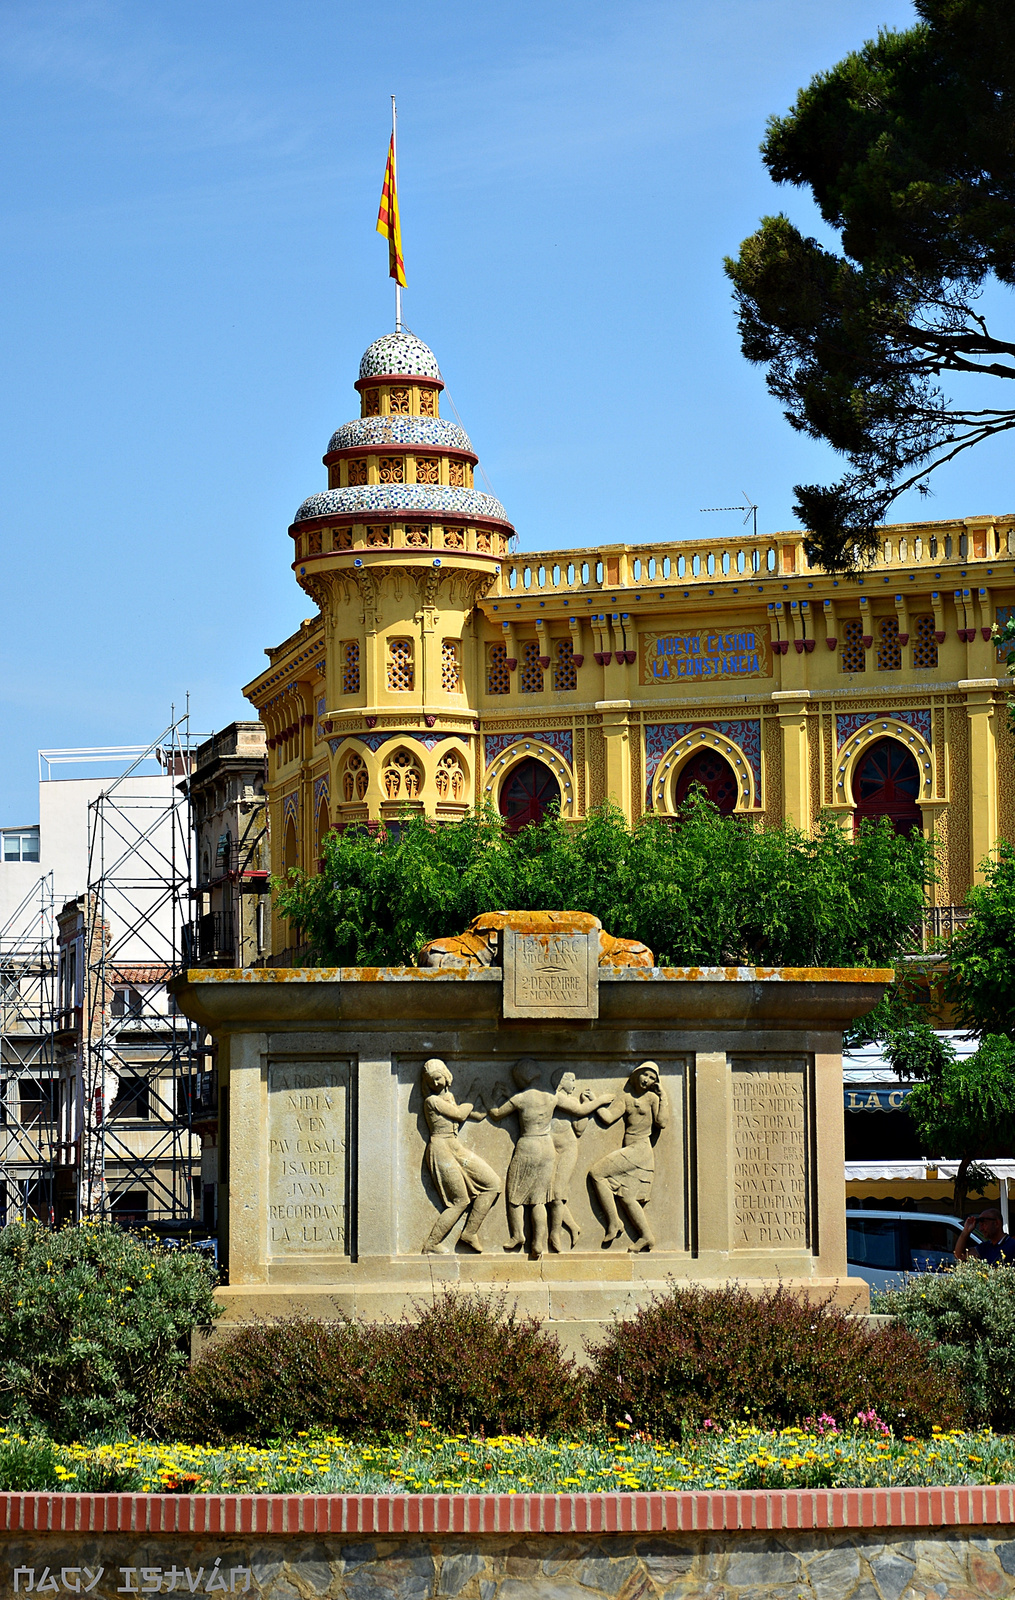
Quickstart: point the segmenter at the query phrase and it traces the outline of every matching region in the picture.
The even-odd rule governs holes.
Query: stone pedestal
[[[672,1279],[710,1283],[785,1284],[866,1311],[867,1286],[848,1278],[845,1251],[841,1029],[875,1004],[892,974],[878,969],[598,969],[597,1014],[583,1019],[505,1018],[500,967],[476,971],[409,969],[192,970],[171,984],[181,1010],[212,1031],[219,1041],[222,1148],[220,1210],[223,1257],[229,1277],[220,1334],[232,1322],[304,1312],[317,1316],[393,1317],[443,1284],[482,1285],[542,1319],[574,1350],[608,1318],[631,1311]],[[543,1255],[507,1251],[506,1177],[511,1166],[515,1197],[545,1169],[546,1134],[525,1138],[519,1119],[537,1091],[560,1102],[552,1112],[555,1144],[577,1153],[565,1195],[574,1229]],[[502,1190],[475,1235],[482,1254],[460,1241],[483,1184]],[[438,1253],[421,1253],[457,1193],[465,1205]],[[604,1249],[603,1183],[615,1197],[623,1232]],[[535,1205],[521,1207],[531,1245]],[[654,1240],[651,1250],[632,1250],[643,1239],[639,1219]],[[472,1120],[441,1121],[448,1105]],[[642,1062],[654,1062],[658,1076],[634,1073]]]

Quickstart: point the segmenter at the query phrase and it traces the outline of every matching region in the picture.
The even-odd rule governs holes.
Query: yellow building
[[[329,488],[303,502],[290,529],[296,578],[320,610],[267,655],[271,664],[245,690],[265,725],[269,755],[268,796],[273,869],[316,867],[322,837],[332,826],[396,820],[406,806],[450,819],[487,800],[519,826],[555,799],[569,818],[611,798],[631,817],[674,813],[692,781],[701,781],[722,809],[810,826],[819,814],[891,816],[901,830],[917,824],[940,843],[936,907],[958,905],[998,836],[1015,841],[1014,743],[1006,727],[1007,680],[990,629],[1015,603],[1015,514],[885,527],[876,565],[856,579],[834,578],[807,564],[799,533],[717,540],[657,540],[633,522],[630,543],[520,555],[510,553],[512,528],[499,501],[474,487],[475,454],[464,430],[439,416],[440,372],[431,350],[403,331],[378,339],[363,356],[357,384],[361,415],[336,431],[324,458]],[[284,928],[274,929],[273,949],[286,944]]]

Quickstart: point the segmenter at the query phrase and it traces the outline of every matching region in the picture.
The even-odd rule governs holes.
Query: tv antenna
[[[757,519],[758,505],[752,502],[745,492],[743,495],[743,504],[723,507],[699,508],[700,512],[705,513],[736,511],[742,511],[746,508],[746,514],[743,519],[744,526],[753,519],[753,536],[757,538]]]

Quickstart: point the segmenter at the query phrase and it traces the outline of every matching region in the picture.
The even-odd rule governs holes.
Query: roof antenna
[[[744,491],[743,496],[743,504],[734,506],[703,508],[699,508],[700,512],[705,513],[736,511],[743,511],[746,505],[746,514],[743,520],[744,527],[753,519],[753,536],[757,538],[757,519],[758,505],[752,502]]]

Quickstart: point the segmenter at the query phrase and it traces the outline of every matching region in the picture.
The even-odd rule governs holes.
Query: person
[[[609,1103],[613,1096],[606,1094],[591,1102],[584,1103],[561,1087],[554,1091],[535,1087],[542,1074],[541,1066],[530,1058],[521,1058],[511,1071],[517,1091],[489,1110],[488,1116],[499,1121],[514,1112],[518,1114],[520,1132],[509,1164],[506,1181],[506,1198],[509,1226],[509,1238],[504,1247],[507,1251],[522,1249],[525,1243],[525,1211],[530,1211],[532,1218],[531,1258],[537,1259],[547,1252],[547,1214],[557,1157],[551,1126],[555,1110],[562,1109],[574,1117],[588,1116],[592,1110]],[[498,1091],[505,1096],[508,1092],[499,1084]]]
[[[953,1253],[957,1261],[961,1262],[972,1256],[991,1265],[1015,1265],[1015,1238],[1005,1232],[1000,1209],[989,1206],[978,1215],[966,1217],[963,1229],[956,1242]],[[974,1227],[978,1227],[981,1237],[980,1241],[970,1242],[970,1236]]]
[[[500,1179],[489,1165],[460,1142],[458,1135],[462,1123],[483,1120],[485,1108],[476,1106],[475,1085],[467,1091],[469,1098],[459,1105],[451,1092],[452,1074],[446,1063],[438,1058],[430,1058],[423,1065],[424,1112],[430,1135],[426,1157],[430,1172],[445,1209],[437,1219],[422,1248],[422,1253],[450,1254],[444,1240],[460,1218],[469,1213],[459,1242],[481,1254],[478,1231],[501,1192]]]
[[[566,1248],[575,1249],[581,1230],[569,1207],[569,1190],[577,1160],[578,1141],[587,1128],[594,1098],[587,1090],[579,1097],[588,1114],[577,1118],[567,1111],[563,1116],[554,1113],[550,1130],[556,1153],[549,1200],[549,1245],[554,1252],[563,1253]],[[559,1069],[552,1077],[551,1086],[573,1098],[576,1090],[576,1075],[569,1069]],[[565,1245],[565,1231],[570,1237],[569,1247]]]
[[[635,1231],[635,1242],[628,1247],[632,1252],[649,1251],[656,1242],[645,1215],[645,1207],[650,1199],[654,1174],[654,1132],[666,1127],[669,1120],[669,1107],[656,1062],[645,1061],[631,1074],[623,1090],[606,1110],[597,1113],[601,1122],[608,1127],[623,1118],[626,1130],[621,1148],[601,1158],[591,1169],[589,1175],[607,1221],[602,1247],[608,1248],[624,1231],[616,1203],[621,1203]]]

